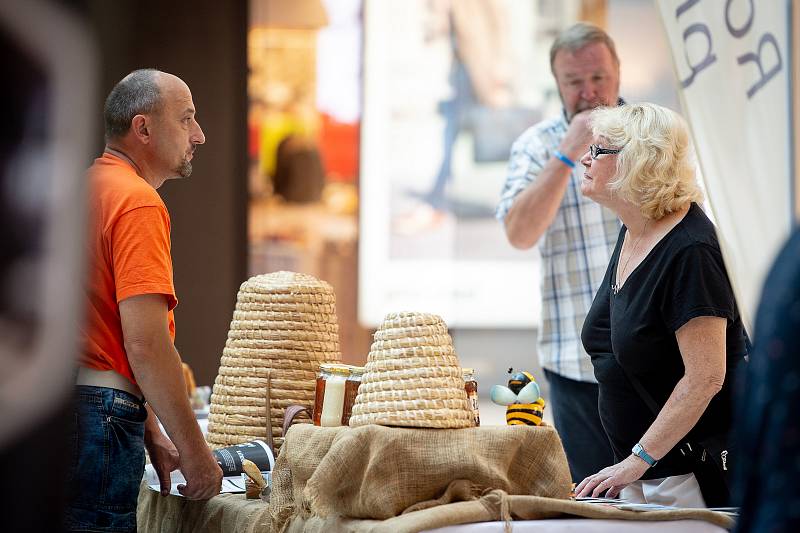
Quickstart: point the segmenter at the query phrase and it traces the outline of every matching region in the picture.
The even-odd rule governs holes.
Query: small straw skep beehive
[[[388,314],[375,335],[349,421],[351,428],[370,424],[426,428],[466,428],[474,426],[474,416],[466,394],[463,376],[446,324],[439,316],[425,313],[402,312]]]

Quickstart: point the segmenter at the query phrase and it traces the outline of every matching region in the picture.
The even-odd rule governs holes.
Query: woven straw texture
[[[211,399],[207,440],[212,447],[222,447],[257,439],[273,439],[276,451],[282,443],[282,427],[285,408],[295,404],[313,408],[316,377],[321,363],[341,361],[334,293],[330,285],[311,276],[289,272],[276,272],[251,278],[241,285]]]
[[[465,428],[474,426],[474,418],[465,392],[463,375],[445,323],[438,315],[420,313],[391,313],[385,318],[374,339],[350,419],[350,427],[356,427],[371,424],[412,427],[437,428]]]

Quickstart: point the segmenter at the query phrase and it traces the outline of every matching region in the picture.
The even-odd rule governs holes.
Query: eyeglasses
[[[622,149],[611,149],[603,148],[597,145],[593,144],[589,146],[590,155],[592,159],[596,160],[599,155],[606,154],[618,154]]]

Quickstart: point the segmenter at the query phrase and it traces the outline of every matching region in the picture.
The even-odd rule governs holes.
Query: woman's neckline
[[[679,228],[695,207],[696,203],[692,202],[684,215],[666,232],[655,242],[645,255],[640,262],[633,267],[621,285],[617,287],[617,277],[623,242],[620,246],[619,253],[613,271],[613,279],[611,285],[611,292],[613,296],[618,295],[628,284],[628,282],[650,258],[653,254],[663,243],[667,241],[668,237]],[[624,239],[629,231],[628,227],[623,225],[625,231],[622,238]]]

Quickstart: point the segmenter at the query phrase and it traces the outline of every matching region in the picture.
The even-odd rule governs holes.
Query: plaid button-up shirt
[[[582,345],[580,335],[584,320],[609,263],[620,229],[620,222],[615,214],[581,194],[580,187],[584,167],[577,161],[560,206],[553,221],[538,242],[543,264],[541,271],[542,319],[538,338],[539,358],[543,367],[561,376],[580,381],[595,382],[591,362]],[[507,177],[496,213],[497,218],[503,221],[518,195],[536,179],[565,135],[568,125],[563,114],[559,118],[540,122],[523,133],[512,146]]]

